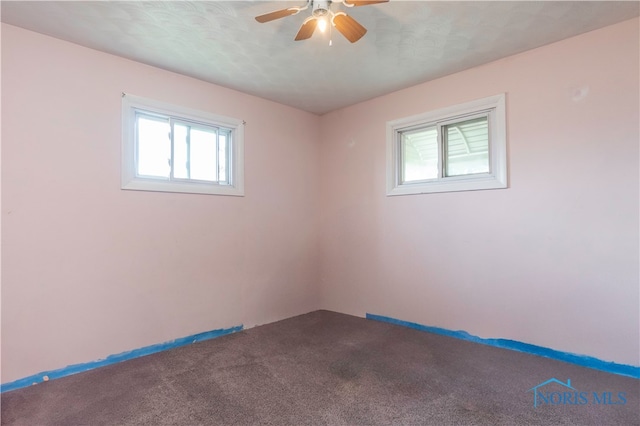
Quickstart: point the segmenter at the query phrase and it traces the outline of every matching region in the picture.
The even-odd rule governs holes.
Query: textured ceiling
[[[638,16],[640,7],[638,2],[475,1],[467,2],[398,1],[349,9],[335,1],[331,9],[345,11],[368,29],[368,33],[357,43],[351,44],[334,30],[330,47],[328,34],[317,31],[310,40],[293,41],[300,25],[311,11],[263,24],[256,22],[254,16],[288,7],[305,5],[303,1],[166,1],[103,2],[49,1],[45,2],[1,1],[1,17],[3,22],[217,84],[319,114],[329,111],[569,37]]]

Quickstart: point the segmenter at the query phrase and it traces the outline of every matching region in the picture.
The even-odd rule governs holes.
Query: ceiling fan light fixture
[[[318,18],[318,28],[323,34],[326,30],[327,26],[327,21],[323,16],[322,18]]]
[[[304,21],[297,34],[294,40],[297,41],[309,39],[318,26],[321,32],[325,32],[330,20],[330,29],[333,27],[352,43],[356,42],[366,34],[367,30],[354,19],[342,11],[334,12],[330,9],[333,2],[339,2],[348,7],[359,6],[388,2],[389,0],[309,0],[301,7],[294,7],[276,11],[260,15],[255,18],[258,22],[263,23],[293,15],[312,7],[311,15]],[[329,44],[333,44],[330,39]]]

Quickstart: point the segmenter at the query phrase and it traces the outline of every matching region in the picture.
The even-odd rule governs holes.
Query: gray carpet
[[[2,394],[2,425],[404,425],[640,425],[640,381],[539,357],[326,311],[312,313],[218,338]],[[542,403],[534,409],[534,395],[527,390],[553,377],[565,383],[568,378],[576,391],[585,392],[582,405]],[[621,402],[617,393],[625,391],[626,404],[593,404],[592,393],[612,392],[610,402]],[[556,402],[565,389],[556,383],[544,388],[556,394]]]

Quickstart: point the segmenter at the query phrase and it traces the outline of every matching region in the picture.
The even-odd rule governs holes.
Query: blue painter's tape
[[[176,339],[172,341],[156,344],[141,348],[108,356],[104,359],[78,364],[71,365],[60,369],[43,372],[11,382],[0,385],[0,393],[18,389],[45,381],[42,377],[46,376],[51,380],[67,376],[132,359],[183,346],[211,339],[243,330],[243,324],[232,328],[214,330]]]
[[[366,318],[372,320],[379,321],[402,326],[436,334],[452,337],[472,342],[531,354],[566,362],[619,375],[640,379],[640,367],[605,361],[589,356],[570,353],[512,340],[495,338],[482,338],[470,334],[464,331],[456,331],[409,322],[379,315],[366,313]]]

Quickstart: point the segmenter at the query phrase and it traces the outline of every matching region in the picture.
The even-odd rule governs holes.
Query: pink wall
[[[322,270],[322,308],[363,316],[367,312],[432,326],[467,331],[478,336],[505,338],[639,366],[639,133],[639,21],[635,19],[327,114],[322,119],[321,133]],[[391,197],[385,197],[385,122],[391,120],[492,95],[507,92],[507,110],[510,189]],[[576,96],[578,88],[589,88],[586,97]]]
[[[200,332],[242,324],[250,327],[318,309],[318,264],[317,209],[319,117],[264,100],[2,24],[2,384],[38,372],[82,362]],[[245,139],[245,198],[120,190],[121,92],[137,95],[246,120]]]
[[[639,365],[638,214],[639,67],[638,20],[633,20],[327,114],[321,117],[2,24],[2,382],[211,329],[266,323],[321,308],[363,316],[367,312],[450,329],[462,329],[479,336],[507,338],[634,365]],[[134,94],[246,120],[245,198],[120,191],[120,92]],[[385,197],[385,121],[500,93],[507,92],[510,189],[397,197]],[[577,88],[588,87],[587,97],[574,99]]]

